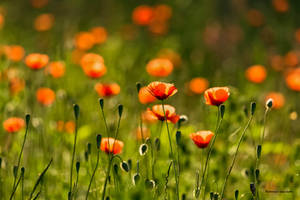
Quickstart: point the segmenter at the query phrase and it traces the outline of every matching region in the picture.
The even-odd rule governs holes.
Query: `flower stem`
[[[87,200],[88,198],[89,193],[92,182],[97,169],[99,164],[100,154],[100,152],[97,148],[97,158],[96,165],[93,171],[90,181],[86,195],[86,198],[85,199]]]
[[[72,182],[73,174],[73,168],[75,156],[76,148],[77,139],[78,127],[78,120],[76,117],[75,124],[75,134],[73,146],[72,158],[71,163],[70,172],[70,176],[69,191],[70,196],[69,197],[70,199],[68,200],[72,199],[72,186],[73,180]]]

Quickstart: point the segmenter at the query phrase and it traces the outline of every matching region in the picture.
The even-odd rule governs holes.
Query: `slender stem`
[[[102,196],[102,200],[106,199],[105,198],[105,194],[108,180],[110,172],[111,165],[112,163],[112,159],[113,157],[108,154],[109,158],[109,162],[106,174],[106,176],[103,189]]]
[[[70,174],[70,178],[69,193],[71,194],[70,197],[72,200],[72,184],[73,168],[75,155],[76,149],[77,136],[78,128],[78,120],[76,117],[75,124],[76,124],[75,127],[75,134],[73,147],[72,158],[71,163]]]
[[[24,174],[22,174],[21,179],[21,199],[23,200],[24,198]]]
[[[92,182],[95,174],[98,167],[100,155],[100,151],[98,149],[97,152],[97,160],[96,165],[93,171],[90,181],[86,195],[86,198],[85,199],[87,200],[88,198],[89,193]]]
[[[246,131],[248,128],[253,118],[253,115],[251,115],[250,118],[247,123],[242,133],[237,146],[233,159],[227,174],[225,178],[222,190],[220,196],[222,200],[224,195],[224,194],[227,182],[233,168],[236,160],[240,145],[243,140],[243,139],[245,135]]]
[[[176,166],[176,157],[175,159],[174,154],[172,146],[172,142],[170,133],[168,125],[167,118],[164,106],[164,103],[162,99],[162,106],[165,119],[165,121],[167,129],[168,136],[170,148],[170,152],[172,157],[173,160],[174,158],[173,166],[175,178],[176,186],[176,195],[178,200],[179,200],[179,191],[178,178]]]
[[[222,122],[223,118],[220,118],[220,110],[218,106],[217,124],[215,132],[215,136],[213,138],[208,151],[206,159],[204,168],[203,172],[202,177],[199,188],[201,194],[201,190],[205,177],[205,176],[209,162],[212,150],[216,139],[218,135],[219,129]],[[199,196],[201,196],[200,194]]]
[[[17,182],[16,183],[16,184],[11,194],[10,199],[11,200],[12,200],[15,193],[22,178],[22,176],[20,176]]]

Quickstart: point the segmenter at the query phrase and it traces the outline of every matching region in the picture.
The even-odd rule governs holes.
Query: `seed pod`
[[[129,172],[129,164],[128,166],[127,162],[123,161],[120,163],[120,168],[126,172]]]
[[[267,109],[271,109],[273,105],[273,98],[272,100],[271,98],[267,100],[266,103],[266,107]]]
[[[140,155],[143,156],[147,153],[148,149],[148,145],[146,144],[141,144],[139,150]]]

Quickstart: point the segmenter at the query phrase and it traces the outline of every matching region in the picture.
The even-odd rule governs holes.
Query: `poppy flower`
[[[138,140],[142,140],[143,137],[143,139],[150,138],[150,131],[147,127],[143,126],[142,129],[142,131],[140,127],[137,128],[135,132],[136,133],[136,137]]]
[[[62,77],[65,73],[65,65],[64,63],[59,61],[54,61],[56,62],[51,62],[48,67],[46,71],[47,72],[54,78],[58,78]]]
[[[289,5],[287,0],[272,0],[273,8],[274,6],[275,11],[282,13],[284,13],[288,11],[289,9]]]
[[[277,71],[282,71],[284,67],[284,58],[282,56],[278,55],[274,55],[270,57],[270,64],[273,69]]]
[[[260,65],[255,65],[251,66],[246,70],[245,75],[248,80],[254,83],[261,83],[266,79],[267,73],[267,72],[264,66]]]
[[[264,16],[260,11],[255,9],[252,9],[247,12],[247,18],[248,22],[251,26],[258,27],[263,25],[265,20],[264,17]]]
[[[163,106],[161,105],[154,105],[150,110],[148,107],[148,110],[153,112],[153,113],[157,118],[158,120],[162,121],[166,120],[164,119],[166,118],[168,122],[177,123],[180,117],[180,116],[176,114],[175,109],[173,106],[169,105],[164,105],[165,114],[164,116]]]
[[[207,89],[204,93],[205,101],[207,105],[213,105],[218,106],[225,102],[228,98],[230,94],[229,92],[229,88],[227,87],[215,87]]]
[[[81,59],[85,54],[86,53],[82,50],[78,49],[74,49],[71,54],[71,58],[72,62],[76,64],[80,64]]]
[[[277,92],[271,92],[268,94],[267,95],[265,99],[266,102],[270,99],[274,100],[272,101],[273,103],[272,108],[277,109],[279,109],[283,107],[285,103],[285,99],[283,95],[281,93]]]
[[[70,120],[69,122],[68,120],[65,124],[64,122],[64,129],[67,133],[71,134],[75,132],[75,128],[76,126],[74,121]]]
[[[296,91],[300,91],[300,68],[297,68],[293,70],[288,73],[285,78],[286,83],[288,87],[292,90]]]
[[[25,51],[23,47],[18,45],[13,45],[9,46],[5,46],[4,48],[4,52],[7,58],[12,61],[14,62],[18,62],[18,61],[22,60],[25,54]]]
[[[94,45],[95,43],[95,39],[93,34],[89,32],[82,32],[78,33],[75,37],[75,45],[78,49],[83,50],[87,50],[91,49]]]
[[[4,15],[0,13],[0,30],[4,25],[5,19]]]
[[[189,90],[195,94],[200,94],[204,92],[208,87],[208,83],[209,84],[207,79],[199,77],[195,77],[197,78],[194,78],[189,82],[188,87],[189,85]]]
[[[150,24],[153,18],[153,8],[149,6],[145,5],[142,5],[135,8],[132,14],[132,19],[134,23],[141,26],[145,26]]]
[[[148,28],[150,32],[154,35],[165,35],[168,31],[169,27],[168,23],[167,23],[163,21],[153,21],[149,26],[149,28]]]
[[[16,117],[12,117],[7,119],[3,122],[3,126],[4,130],[8,132],[8,133],[12,133],[17,132],[22,129],[25,125],[25,123],[23,119],[21,118]]]
[[[141,114],[142,121],[145,123],[150,124],[156,123],[158,120],[155,114],[150,110],[147,110],[145,111]]]
[[[206,148],[210,142],[212,138],[214,135],[214,133],[210,131],[199,131],[195,133],[192,133],[191,132],[190,137],[196,145],[200,148]]]
[[[81,58],[80,63],[83,70],[86,75],[92,78],[98,78],[102,76],[107,72],[105,64],[104,66],[104,61],[102,57],[99,55],[92,53],[87,53]]]
[[[54,91],[49,88],[39,88],[36,93],[36,95],[37,101],[43,105],[48,106],[52,104],[55,100],[56,96],[54,92]]]
[[[155,97],[160,100],[163,100],[169,98],[167,97],[173,96],[176,92],[177,94],[177,89],[174,85],[174,84],[167,83],[155,81],[156,82],[151,82],[147,87],[148,91]]]
[[[10,93],[13,95],[15,95],[22,91],[25,87],[25,81],[22,79],[15,77],[13,79],[12,77],[9,81]]]
[[[174,67],[176,67],[180,66],[182,62],[181,57],[178,53],[171,49],[164,49],[160,50],[158,54],[158,58],[162,58],[167,59],[171,61]]]
[[[146,104],[154,102],[156,99],[149,91],[147,88],[148,87],[142,87],[139,92],[138,95],[139,100],[142,104]]]
[[[91,34],[94,36],[94,40],[95,44],[100,44],[104,43],[107,39],[107,32],[105,28],[103,27],[102,27],[98,26],[100,27],[95,27],[90,30]]]
[[[147,64],[146,69],[147,73],[151,75],[151,76],[158,77],[165,77],[169,75],[173,70],[173,66],[172,62],[168,59],[161,58],[157,58],[152,60]]]
[[[31,0],[31,3],[32,7],[37,8],[41,8],[47,5],[49,0]]]
[[[122,151],[124,144],[123,142],[119,140],[114,140],[116,139],[109,137],[111,138],[102,138],[101,142],[100,147],[101,150],[108,154],[111,153],[115,155],[116,154],[120,154]]]
[[[287,53],[284,58],[285,65],[288,67],[293,67],[297,66],[299,62],[297,53],[293,51],[291,51]]]
[[[35,30],[42,32],[42,31],[46,31],[50,30],[53,26],[54,20],[54,15],[50,14],[42,14],[40,15],[36,18],[34,22],[34,26]]]
[[[120,87],[117,83],[107,84],[97,83],[94,88],[95,88],[96,91],[100,97],[110,97],[116,95],[120,93]]]
[[[64,121],[60,120],[56,122],[56,128],[58,132],[62,132],[64,129]]]
[[[48,64],[49,60],[49,59],[48,55],[44,54],[34,53],[27,55],[25,59],[25,64],[30,68],[36,70],[40,69],[44,67]]]
[[[169,6],[164,4],[160,4],[160,5],[155,6],[153,12],[153,21],[156,21],[165,22],[171,18],[172,14],[172,8]]]

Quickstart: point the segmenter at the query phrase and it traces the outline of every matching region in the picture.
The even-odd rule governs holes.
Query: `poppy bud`
[[[129,168],[130,171],[132,168],[132,161],[133,160],[129,159],[127,161]]]
[[[100,98],[99,101],[100,106],[103,111],[104,105],[104,99],[102,98]]]
[[[96,139],[97,143],[97,149],[100,149],[101,142],[102,136],[99,134],[98,134]]]
[[[77,120],[79,115],[79,111],[80,109],[78,105],[76,104],[73,105],[75,119]]]
[[[23,166],[21,169],[21,176],[23,176],[25,172],[25,168]]]
[[[151,189],[153,189],[155,186],[155,182],[152,180],[147,179],[146,178],[145,183],[146,188]]]
[[[254,114],[256,108],[256,104],[257,103],[253,102],[251,104],[251,115],[255,115]]]
[[[78,160],[76,163],[76,172],[79,173],[80,167],[80,162]]]
[[[243,108],[244,113],[247,118],[248,115],[248,109],[245,105]]]
[[[260,145],[258,145],[257,148],[257,158],[260,159],[261,155],[262,146]]]
[[[177,131],[176,134],[176,142],[178,146],[180,144],[181,136],[181,131]]]
[[[220,115],[223,120],[223,117],[225,113],[225,105],[221,104],[223,105],[220,105],[220,109],[219,107],[220,110],[220,114],[222,115]]]
[[[186,200],[186,194],[182,194],[181,199],[182,200]]]
[[[91,143],[88,143],[87,146],[87,153],[90,154],[91,154]]]
[[[139,182],[140,178],[140,175],[137,173],[133,175],[133,179],[132,180],[134,185],[135,185]]]
[[[272,108],[273,104],[273,99],[268,99],[266,102],[266,108],[268,109]]]
[[[124,161],[122,161],[120,165],[120,168],[126,172],[129,172],[129,165]]]
[[[210,192],[210,200],[213,200],[214,194],[214,192]]]
[[[255,173],[256,180],[259,180],[259,177],[260,171],[261,170],[257,169],[256,168]]]
[[[148,145],[146,144],[142,144],[141,146],[140,144],[139,152],[141,156],[143,156],[147,153],[148,147]]]
[[[85,151],[84,155],[86,163],[88,161],[89,155],[87,151]]]
[[[118,165],[116,164],[114,164],[113,169],[115,174],[118,175]]]
[[[255,196],[256,191],[255,184],[254,183],[250,183],[250,190],[253,196]]]
[[[123,111],[123,105],[121,103],[118,107],[119,118],[120,116],[121,118]]]
[[[155,145],[156,151],[159,151],[160,149],[160,140],[161,139],[157,138],[155,140]]]
[[[187,120],[188,122],[188,117],[185,115],[180,115],[178,123],[178,129],[180,129],[182,123],[186,122]]]
[[[235,190],[235,200],[238,200],[239,194],[239,190]]]
[[[214,200],[218,200],[219,198],[219,194],[218,193],[214,193]]]
[[[108,195],[105,200],[110,200],[110,197]]]
[[[141,83],[139,82],[136,83],[137,92],[139,93],[139,92],[141,88]]]
[[[16,166],[14,166],[13,169],[13,174],[16,179],[18,167]]]
[[[26,124],[26,126],[28,126],[30,121],[30,114],[26,114],[25,118]]]

